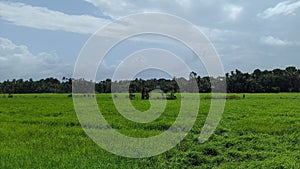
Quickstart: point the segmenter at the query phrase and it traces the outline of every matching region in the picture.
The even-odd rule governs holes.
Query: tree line
[[[115,81],[108,79],[98,82],[85,81],[84,79],[78,79],[66,78],[64,77],[60,80],[52,77],[35,81],[31,79],[27,80],[19,79],[7,80],[0,83],[0,93],[14,94],[17,93],[72,93],[72,83],[77,82],[84,82],[84,84],[89,84],[95,86],[95,91],[99,93],[126,92],[134,93],[138,92],[151,91],[158,88],[164,92],[190,92],[191,88],[190,86],[193,80],[197,83],[198,87],[197,92],[206,93],[213,91],[221,91],[226,86],[221,86],[225,84],[227,85],[226,91],[230,93],[258,93],[291,92],[300,92],[300,70],[295,67],[288,67],[285,69],[266,70],[262,71],[259,69],[254,70],[253,73],[244,73],[239,70],[231,71],[230,73],[226,73],[225,77],[201,77],[194,72],[190,73],[189,79],[182,78],[164,79],[152,79],[144,80],[142,79]]]

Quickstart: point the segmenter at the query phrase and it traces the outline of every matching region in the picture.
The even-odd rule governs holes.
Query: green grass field
[[[246,94],[246,98],[242,100],[242,94],[230,94],[232,99],[227,99],[225,110],[221,121],[215,132],[206,143],[198,144],[198,138],[210,106],[210,101],[207,94],[201,94],[200,109],[196,123],[190,132],[181,143],[172,149],[160,155],[148,158],[138,159],[133,159],[117,156],[106,151],[95,144],[85,133],[78,122],[72,99],[66,94],[38,94],[16,95],[12,98],[7,98],[7,95],[0,95],[0,168],[6,169],[25,168],[132,168],[296,168],[300,168],[300,93],[282,93],[278,94]],[[166,109],[158,119],[150,123],[144,124],[138,124],[125,119],[115,110],[110,94],[98,94],[97,98],[99,102],[99,106],[105,117],[113,128],[126,135],[136,137],[147,137],[159,134],[170,127],[176,118],[180,105],[180,99],[167,101]],[[144,111],[150,107],[149,101],[136,99],[131,101],[135,108]]]

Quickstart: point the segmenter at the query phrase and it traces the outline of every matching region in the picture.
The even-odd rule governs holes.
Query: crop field
[[[0,168],[6,169],[25,168],[110,168],[280,168],[300,168],[300,93],[279,93],[277,94],[246,94],[245,98],[240,94],[228,94],[225,109],[221,120],[213,135],[205,143],[199,144],[198,139],[210,107],[210,98],[208,94],[200,94],[200,108],[196,122],[187,136],[177,146],[162,154],[149,158],[133,159],[114,155],[101,148],[88,137],[81,127],[75,112],[72,99],[68,94],[14,94],[12,98],[8,98],[8,95],[0,95]],[[180,108],[180,97],[176,100],[167,100],[166,108],[159,118],[152,122],[143,124],[133,122],[126,119],[120,115],[115,107],[110,94],[97,94],[98,105],[105,118],[113,128],[123,134],[133,137],[147,137],[157,135],[168,129],[173,124]],[[150,101],[137,99],[130,101],[137,110],[146,111],[150,106]],[[113,97],[126,98],[121,94]]]

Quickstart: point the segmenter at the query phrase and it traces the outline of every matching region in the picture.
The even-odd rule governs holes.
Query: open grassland
[[[281,93],[279,94],[246,94],[246,98],[242,99],[242,94],[229,94],[222,120],[214,133],[206,143],[198,144],[198,138],[210,107],[210,96],[206,94],[201,94],[200,108],[197,120],[193,128],[181,143],[172,149],[160,155],[149,158],[139,159],[130,159],[114,155],[100,148],[85,134],[78,121],[73,106],[72,98],[65,94],[41,94],[13,95],[13,98],[9,98],[5,95],[0,95],[0,168],[10,169],[19,168],[148,168],[300,168],[300,93]],[[159,118],[148,124],[139,124],[127,120],[118,113],[114,105],[110,94],[98,94],[97,98],[100,109],[111,126],[126,135],[134,137],[147,137],[159,134],[168,129],[176,119],[180,105],[180,99],[167,101],[166,109]],[[137,99],[131,101],[135,108],[145,112],[150,106],[149,101]],[[122,98],[126,96],[121,94],[114,97]]]

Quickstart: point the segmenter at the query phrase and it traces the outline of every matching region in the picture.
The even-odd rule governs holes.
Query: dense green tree
[[[271,71],[266,70],[262,71],[258,69],[254,70],[253,73],[244,73],[239,70],[231,71],[230,73],[226,73],[225,77],[207,77],[209,76],[201,77],[194,72],[189,73],[189,79],[182,78],[182,77],[170,79],[150,79],[146,80],[140,79],[116,81],[112,82],[111,78],[96,83],[82,79],[74,79],[63,77],[61,81],[52,77],[35,81],[32,79],[27,80],[21,79],[17,79],[7,80],[1,83],[0,84],[0,93],[6,93],[10,94],[17,93],[72,93],[72,84],[80,85],[83,90],[78,92],[92,92],[93,87],[95,87],[96,92],[100,93],[123,92],[128,92],[132,93],[139,92],[149,92],[155,89],[159,89],[166,93],[168,92],[172,93],[177,92],[191,92],[192,81],[195,80],[198,85],[199,92],[204,93],[214,91],[225,92],[221,90],[227,85],[227,92],[235,93],[256,92],[300,92],[300,70],[292,66],[285,69],[275,69]]]

